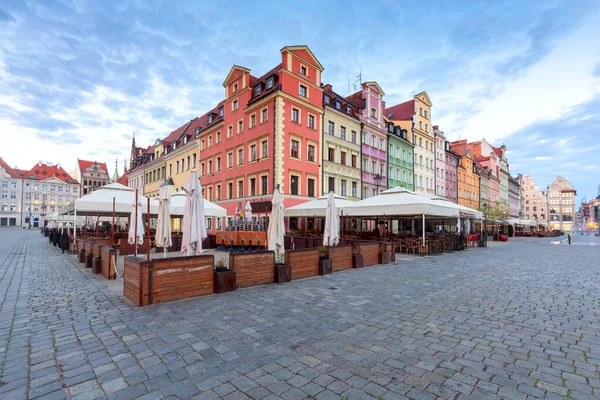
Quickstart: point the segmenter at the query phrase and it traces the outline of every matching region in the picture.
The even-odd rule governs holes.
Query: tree
[[[503,222],[507,221],[509,214],[510,209],[507,201],[503,199],[496,201],[494,205],[487,205],[487,207],[479,207],[483,214],[486,221],[499,221]]]

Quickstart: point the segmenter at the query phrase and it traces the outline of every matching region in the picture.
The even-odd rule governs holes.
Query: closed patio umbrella
[[[196,172],[192,170],[184,188],[187,197],[184,209],[183,220],[183,226],[182,245],[181,252],[185,255],[189,256],[199,254],[202,249],[202,240],[207,237],[205,223],[204,208],[202,194],[202,189]]]
[[[339,217],[337,213],[335,198],[335,194],[331,191],[328,196],[327,203],[327,208],[325,218],[325,223],[323,241],[323,246],[336,246],[339,242]]]
[[[276,259],[284,250],[284,239],[285,231],[283,198],[279,190],[278,186],[274,191],[272,201],[272,209],[267,233],[268,239],[268,249],[276,252]]]
[[[161,185],[159,192],[159,205],[157,223],[155,240],[158,247],[163,247],[165,259],[166,257],[167,247],[172,246],[171,229],[171,222],[170,209],[169,205],[171,196],[170,197],[169,187],[165,185]]]
[[[128,243],[133,245],[134,243],[136,246],[136,256],[137,254],[137,245],[142,245],[143,243],[144,228],[142,216],[142,206],[143,206],[141,197],[137,193],[137,196],[134,196],[129,222],[128,239]],[[136,201],[137,203],[137,214],[136,211]],[[135,231],[137,226],[137,232]]]
[[[245,217],[247,221],[251,221],[252,219],[252,207],[249,200],[248,202],[247,200],[245,207]]]

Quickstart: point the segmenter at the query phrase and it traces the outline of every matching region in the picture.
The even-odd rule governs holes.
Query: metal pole
[[[425,214],[423,214],[422,217],[422,243],[424,247],[425,245]]]
[[[88,221],[88,217],[86,214],[85,221],[85,227],[84,231],[85,235],[85,238],[87,238],[87,229]]]
[[[74,239],[74,244],[78,243],[77,242],[76,229],[77,216],[76,209],[74,211],[74,221],[73,225]]]
[[[99,212],[97,213],[96,228],[96,239],[98,239],[99,233]]]
[[[151,237],[150,228],[150,199],[148,196],[147,201],[147,214],[148,236],[147,255],[147,260],[150,260],[150,235]]]
[[[137,227],[138,199],[138,193],[139,189],[137,188],[136,187],[135,198],[135,205],[134,220],[129,222],[134,224],[134,240],[135,244],[134,251],[134,256],[137,257],[137,247],[138,243],[137,236],[138,232],[137,231]]]
[[[113,246],[114,246],[115,225],[115,206],[116,201],[115,197],[113,197],[113,201],[112,216],[112,233],[111,238]]]

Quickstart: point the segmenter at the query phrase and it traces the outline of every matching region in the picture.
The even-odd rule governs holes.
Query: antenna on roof
[[[361,66],[360,72],[356,77],[357,79],[353,82],[354,86],[354,93],[357,92],[357,88],[356,84],[358,81],[359,87],[360,87],[362,83],[362,68]]]

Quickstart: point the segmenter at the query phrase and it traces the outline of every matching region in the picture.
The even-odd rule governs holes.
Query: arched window
[[[84,186],[87,186],[88,182],[87,184],[87,180],[84,180]]]

